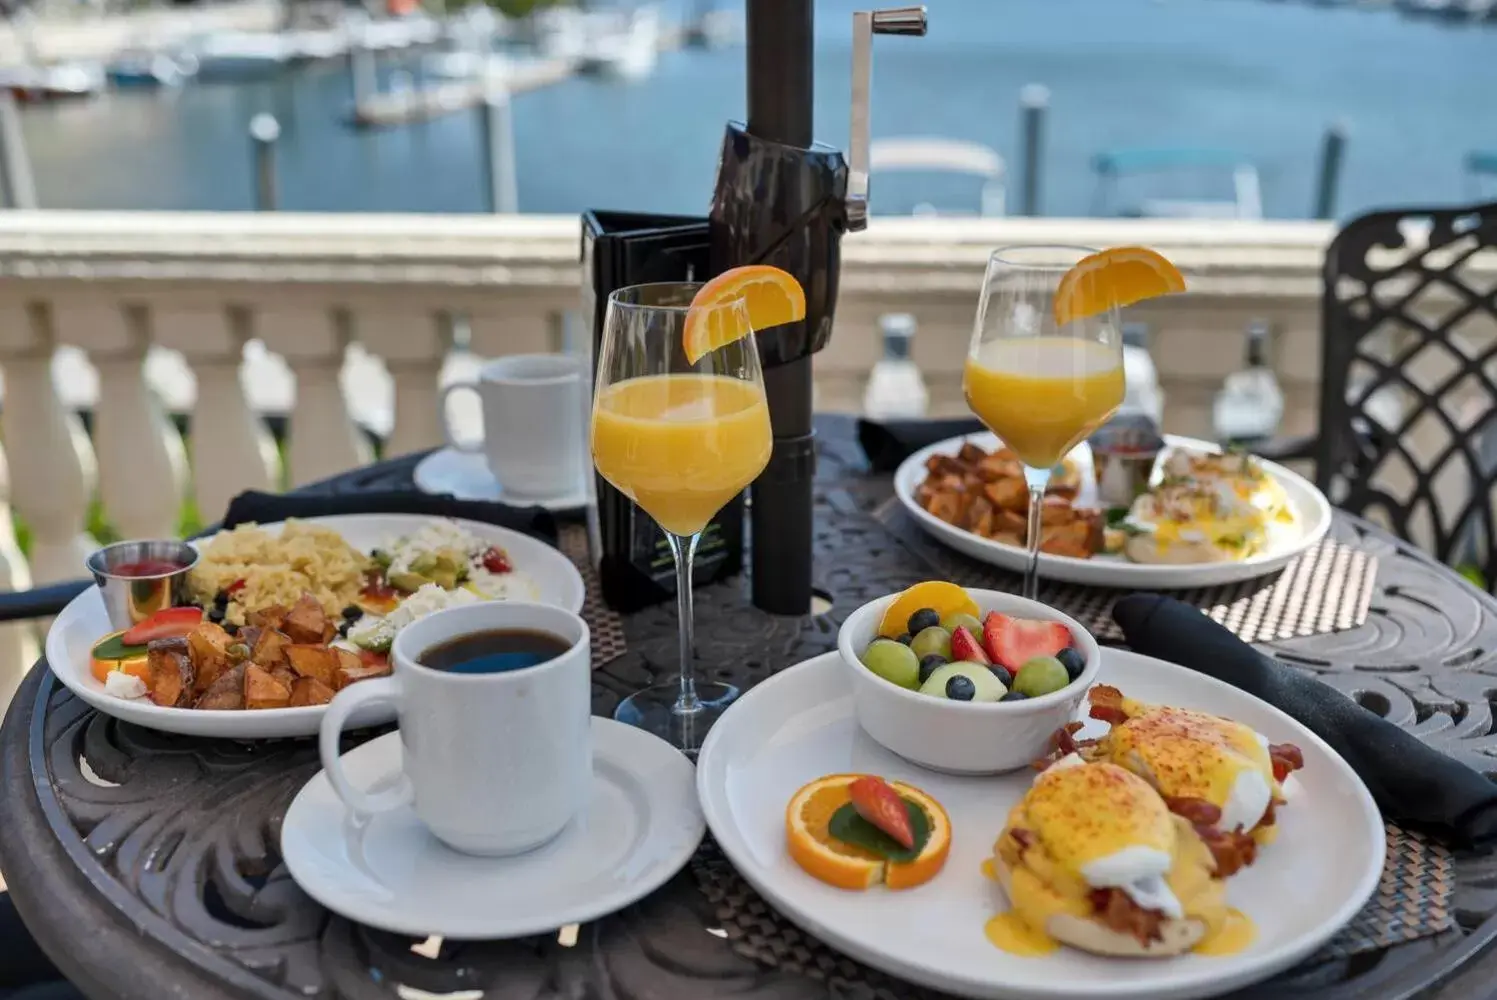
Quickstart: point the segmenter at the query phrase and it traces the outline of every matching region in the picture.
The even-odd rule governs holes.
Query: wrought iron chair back
[[[1367,214],[1347,224],[1330,244],[1324,265],[1322,383],[1319,436],[1311,450],[1318,484],[1336,505],[1377,522],[1450,564],[1478,567],[1489,587],[1497,582],[1497,371],[1497,202],[1464,208],[1392,210]]]

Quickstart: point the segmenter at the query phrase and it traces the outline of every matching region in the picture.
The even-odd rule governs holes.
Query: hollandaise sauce
[[[1010,911],[996,915],[985,924],[984,933],[988,941],[1004,952],[1020,957],[1041,957],[1054,951],[1058,946],[1057,942],[1046,933],[1034,929],[1016,914]]]
[[[1224,957],[1239,953],[1252,944],[1256,937],[1256,928],[1252,920],[1235,907],[1227,911],[1226,918],[1219,927],[1196,945],[1192,950],[1195,954],[1212,957]]]

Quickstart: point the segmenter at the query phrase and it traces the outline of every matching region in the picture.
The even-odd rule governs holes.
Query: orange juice
[[[978,418],[1032,468],[1051,468],[1116,411],[1124,399],[1125,383],[1120,351],[1097,342],[1065,337],[1021,337],[993,340],[981,345],[975,357],[967,358],[964,375],[965,399]]]
[[[605,387],[595,401],[592,422],[592,451],[597,472],[652,516],[667,531],[684,537],[702,530],[710,518],[763,471],[772,452],[770,419],[762,386],[734,378],[694,374],[673,374],[630,379]]]

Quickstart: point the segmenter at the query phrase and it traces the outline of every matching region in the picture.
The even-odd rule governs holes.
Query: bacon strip
[[[1252,863],[1256,857],[1257,842],[1248,834],[1238,831],[1222,831],[1215,826],[1221,819],[1221,809],[1205,799],[1184,797],[1164,797],[1165,802],[1170,811],[1190,822],[1205,845],[1212,853],[1218,877],[1226,878]]]
[[[1119,689],[1106,685],[1096,685],[1088,691],[1091,718],[1117,725],[1127,721],[1128,715],[1122,709],[1123,695]]]
[[[1166,918],[1161,912],[1141,907],[1121,890],[1116,888],[1094,889],[1088,896],[1094,910],[1094,917],[1105,926],[1119,933],[1132,935],[1143,945],[1162,938],[1162,926]]]
[[[1301,750],[1295,745],[1291,743],[1270,744],[1268,748],[1268,753],[1273,766],[1275,780],[1282,782],[1291,772],[1304,768],[1304,762]]]

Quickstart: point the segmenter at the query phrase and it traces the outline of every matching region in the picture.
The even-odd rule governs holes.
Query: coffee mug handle
[[[444,387],[439,398],[439,420],[447,445],[454,450],[462,453],[475,454],[483,452],[484,448],[482,440],[467,443],[461,442],[452,434],[447,411],[448,396],[455,391],[466,390],[479,394],[478,384],[471,382],[456,382]]]
[[[397,704],[399,700],[399,685],[397,679],[393,676],[366,680],[343,690],[328,705],[321,722],[319,737],[319,749],[323,768],[335,792],[348,808],[357,815],[366,816],[398,808],[412,801],[413,790],[404,773],[400,774],[395,787],[371,793],[354,787],[348,780],[341,766],[340,753],[341,733],[350,715],[363,706],[374,703]]]

